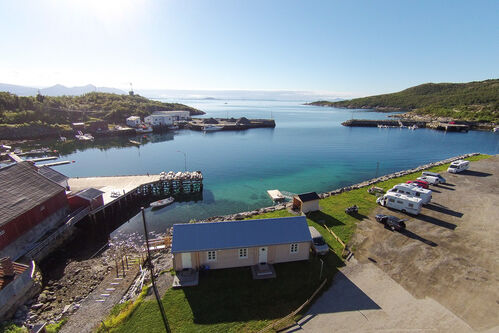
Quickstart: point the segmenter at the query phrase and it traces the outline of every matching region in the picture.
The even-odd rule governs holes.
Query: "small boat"
[[[170,204],[173,203],[174,199],[173,197],[170,197],[165,199],[156,201],[151,203],[150,206],[153,209],[161,208],[162,207]]]
[[[218,131],[223,129],[223,126],[207,125],[206,124],[203,128],[203,131]]]
[[[408,129],[413,130],[420,128],[415,124],[413,125],[408,127]]]
[[[180,128],[178,127],[180,126],[172,125],[167,128],[170,130],[177,130]]]
[[[149,133],[153,132],[153,131],[152,127],[143,125],[138,128],[135,129],[136,133]]]
[[[136,145],[140,146],[141,144],[142,143],[134,140],[131,140],[130,138],[129,142]]]

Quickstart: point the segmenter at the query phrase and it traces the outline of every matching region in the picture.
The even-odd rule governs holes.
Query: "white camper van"
[[[442,184],[446,183],[446,179],[443,177],[438,173],[431,172],[427,171],[423,171],[422,173],[422,177],[420,178],[427,177],[433,177],[438,179],[438,183],[435,184],[444,183]],[[428,180],[422,179],[423,180],[427,181]],[[431,182],[430,183],[431,185]]]
[[[462,171],[467,170],[469,167],[470,162],[468,161],[463,160],[460,160],[452,162],[447,170],[450,173],[458,173]]]
[[[410,184],[402,183],[394,186],[392,189],[388,190],[388,192],[393,193],[398,193],[403,194],[414,197],[419,198],[423,200],[423,204],[427,204],[431,201],[432,197],[432,191],[428,189],[424,189],[414,184]]]
[[[405,195],[398,193],[388,192],[383,196],[378,198],[377,203],[385,207],[394,209],[399,210],[405,213],[409,213],[414,215],[418,215],[420,213],[423,203],[422,199]]]

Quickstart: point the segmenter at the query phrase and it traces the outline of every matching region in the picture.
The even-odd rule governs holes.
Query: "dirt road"
[[[457,175],[442,173],[447,180],[447,185],[433,186],[433,202],[426,206],[418,216],[412,217],[380,207],[373,214],[380,213],[394,215],[407,218],[407,231],[403,233],[390,232],[374,221],[373,216],[360,222],[351,243],[355,250],[356,258],[361,262],[370,262],[374,263],[408,291],[417,298],[429,297],[437,301],[463,320],[476,331],[484,331],[499,326],[499,155],[489,159],[471,163],[469,170]]]

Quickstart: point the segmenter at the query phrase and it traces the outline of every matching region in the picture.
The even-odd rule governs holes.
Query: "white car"
[[[439,178],[438,177],[430,176],[421,176],[416,179],[428,182],[431,185],[437,185],[441,183]]]
[[[329,251],[329,247],[325,241],[324,240],[322,236],[313,226],[309,226],[309,230],[312,238],[312,249],[316,254],[323,255],[327,254]]]

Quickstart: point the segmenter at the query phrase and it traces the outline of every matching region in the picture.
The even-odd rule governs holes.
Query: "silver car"
[[[324,240],[322,236],[313,226],[309,226],[309,230],[312,238],[312,249],[316,254],[323,255],[327,254],[329,251],[329,247],[325,241]]]

